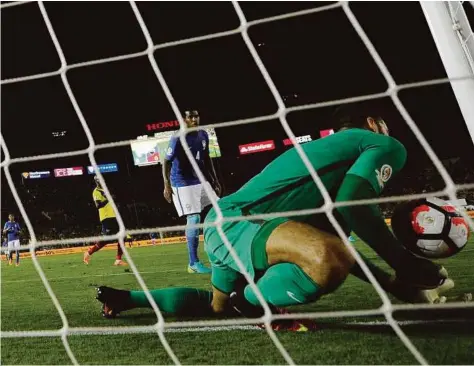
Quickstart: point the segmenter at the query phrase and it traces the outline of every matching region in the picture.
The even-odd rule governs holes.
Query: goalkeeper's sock
[[[290,263],[280,263],[269,268],[256,284],[262,294],[264,299],[270,304],[278,307],[282,307],[308,303],[316,300],[322,293],[322,288],[317,284],[297,265]],[[248,284],[244,291],[244,296],[252,305],[261,306],[254,292]]]
[[[170,315],[191,316],[212,316],[213,312],[211,307],[212,295],[211,291],[192,288],[166,288],[151,290],[150,293],[160,310]],[[150,308],[151,306],[146,296],[144,291],[130,291],[130,298],[135,307],[146,307]]]

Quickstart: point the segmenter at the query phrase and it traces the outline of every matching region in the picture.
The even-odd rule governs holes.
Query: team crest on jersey
[[[173,150],[170,146],[167,150],[167,155],[170,156],[172,155]]]
[[[392,172],[393,171],[391,166],[387,164],[385,164],[379,169],[381,170],[375,170],[377,178],[378,183],[380,187],[380,188],[384,188],[385,183],[391,178]]]
[[[202,141],[203,150],[207,149],[206,148],[206,142],[207,141],[203,140]]]

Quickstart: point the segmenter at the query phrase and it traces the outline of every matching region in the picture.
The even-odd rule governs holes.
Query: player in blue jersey
[[[173,136],[170,140],[163,164],[164,196],[169,203],[173,202],[179,216],[186,216],[188,225],[195,225],[200,223],[202,210],[212,203],[204,190],[204,186],[200,181],[189,160],[180,141],[179,137]],[[217,201],[221,189],[209,153],[209,138],[207,132],[202,130],[189,132],[186,136],[186,141],[198,165],[208,181],[205,182]],[[204,266],[198,259],[199,228],[187,228],[186,233],[189,257],[188,273],[211,273],[210,269]],[[195,110],[185,112],[185,122],[189,128],[199,126],[199,113]]]
[[[153,246],[155,246],[157,241],[157,234],[155,233],[150,233],[149,235]]]
[[[4,226],[3,233],[7,235],[8,249],[9,256],[8,254],[9,265],[12,265],[13,251],[14,249],[16,253],[16,266],[19,266],[20,258],[20,242],[19,237],[21,229],[19,225],[15,220],[14,214],[9,214],[9,221],[6,222]]]

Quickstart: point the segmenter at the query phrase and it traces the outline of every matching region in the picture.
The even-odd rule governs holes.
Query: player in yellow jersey
[[[119,231],[119,227],[116,219],[116,215],[111,205],[108,200],[97,176],[93,176],[96,183],[96,187],[93,191],[93,199],[99,213],[99,216],[102,227],[102,235],[113,235]],[[115,240],[110,241],[101,241],[92,246],[84,253],[84,257],[83,259],[84,263],[89,264],[90,256],[101,249],[108,244],[115,242]],[[119,266],[128,265],[122,259],[123,250],[117,242],[117,253],[114,265]]]

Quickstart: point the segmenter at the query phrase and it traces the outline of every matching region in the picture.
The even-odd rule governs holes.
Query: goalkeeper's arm
[[[337,210],[355,233],[373,249],[396,271],[397,278],[403,282],[422,288],[435,288],[439,286],[446,277],[440,270],[441,267],[428,260],[416,256],[404,248],[402,244],[397,240],[389,229],[377,205],[351,205],[339,208]],[[372,199],[378,196],[373,187],[367,180],[359,176],[351,174],[347,174],[339,190],[336,201],[347,201],[368,199]]]
[[[397,269],[405,265],[413,257],[398,241],[389,229],[377,204],[365,205],[350,205],[341,207],[336,210],[355,233],[384,259],[392,268]],[[336,202],[342,202],[377,198],[378,196],[371,184],[365,179],[356,175],[351,174],[347,174],[338,192]]]
[[[373,264],[361,255],[364,261],[378,281],[386,291],[390,292],[398,298],[404,301],[412,302],[417,295],[417,288],[436,288],[447,277],[440,271],[441,267],[430,261],[417,257],[403,247],[401,243],[397,240],[389,229],[378,206],[373,204],[371,205],[351,205],[338,208],[338,212],[355,233],[373,249],[396,271],[396,278],[393,277]],[[356,175],[347,174],[339,190],[336,201],[350,201],[376,198],[377,194],[370,183],[363,178]],[[365,281],[369,281],[357,263],[350,273]]]

